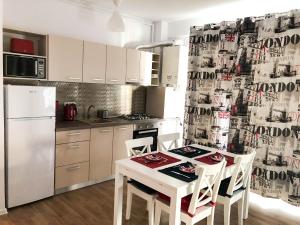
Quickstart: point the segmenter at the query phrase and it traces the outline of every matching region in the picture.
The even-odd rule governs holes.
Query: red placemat
[[[158,161],[150,161],[145,158],[145,156],[135,157],[130,159],[132,160],[148,167],[152,168],[152,169],[156,168],[170,164],[181,161],[181,160],[167,155],[160,152],[151,154],[152,155],[159,156],[163,158],[162,160]]]
[[[206,155],[208,156],[201,157],[194,159],[200,162],[205,163],[211,165],[218,163],[218,162],[212,159],[211,156],[218,154],[219,154],[221,153],[213,153],[215,154]],[[233,165],[234,163],[234,158],[226,155],[221,154],[227,159],[226,160],[227,162],[226,167],[229,166]]]

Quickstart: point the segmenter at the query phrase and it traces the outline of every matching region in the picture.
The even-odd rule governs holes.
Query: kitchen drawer
[[[86,141],[82,142],[77,142],[65,144],[56,145],[56,167],[77,163],[89,161],[89,141]]]
[[[83,129],[81,130],[76,130],[64,131],[56,132],[56,144],[61,144],[74,142],[85,141],[89,141],[90,139],[90,129]]]
[[[89,178],[89,162],[85,162],[83,163],[74,164],[67,166],[58,167],[54,170],[56,171],[55,176],[55,189],[57,189],[85,182],[87,182]]]

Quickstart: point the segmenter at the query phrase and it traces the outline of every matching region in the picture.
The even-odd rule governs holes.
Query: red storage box
[[[34,54],[34,46],[33,41],[24,39],[12,38],[11,41],[11,52],[19,53],[30,54]]]

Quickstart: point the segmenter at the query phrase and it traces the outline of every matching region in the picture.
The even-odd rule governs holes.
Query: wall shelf
[[[24,39],[32,41],[34,46],[34,54],[32,55],[27,55],[29,56],[33,56],[46,57],[47,55],[47,35],[33,33],[21,31],[10,29],[4,28],[3,31],[3,51],[6,53],[10,53],[16,55],[18,54],[23,55],[23,54],[11,52],[11,39],[14,38]]]
[[[151,86],[159,86],[160,82],[159,78],[160,68],[160,55],[156,53],[153,53],[152,56],[152,69],[151,82]]]
[[[34,57],[45,58],[45,59],[48,57],[39,55],[24,54],[20,53],[8,52],[4,51],[3,54],[15,55],[22,56]]]

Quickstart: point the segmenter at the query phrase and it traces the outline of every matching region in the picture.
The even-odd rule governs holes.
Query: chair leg
[[[230,220],[231,206],[231,205],[227,203],[225,204],[224,205],[224,225],[230,225]]]
[[[155,210],[154,206],[154,202],[152,199],[151,203],[149,200],[147,204],[148,206],[148,215],[149,225],[153,225],[154,223],[154,210]]]
[[[243,220],[244,204],[244,194],[243,196],[238,202],[238,225],[243,225]]]
[[[154,217],[155,215],[154,225],[159,225],[160,224],[161,212],[162,211],[161,207],[157,206],[159,205],[157,203],[155,206],[155,212]]]
[[[215,208],[212,208],[212,211],[210,216],[208,217],[207,218],[207,225],[213,225],[214,223],[214,216]]]
[[[131,213],[132,199],[132,191],[131,193],[130,188],[128,188],[127,191],[127,198],[126,213],[126,220],[129,220],[130,218]]]

